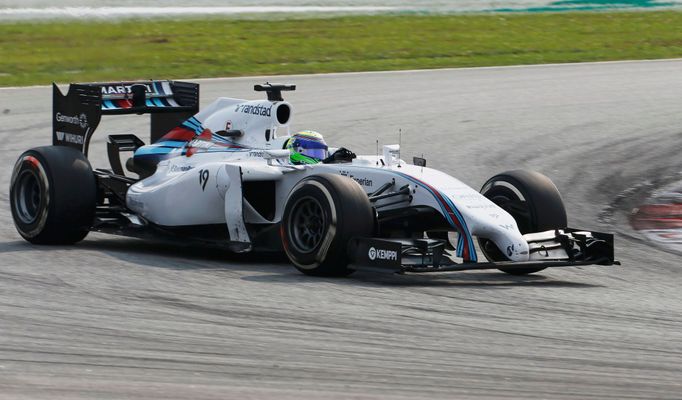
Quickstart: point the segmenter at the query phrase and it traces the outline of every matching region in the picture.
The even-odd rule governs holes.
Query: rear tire
[[[304,179],[295,186],[286,204],[282,220],[281,233],[285,253],[298,270],[307,275],[322,276],[346,276],[354,271],[347,268],[349,261],[347,253],[348,243],[352,237],[372,235],[374,225],[374,213],[367,195],[358,183],[349,178],[331,174],[321,174]]]
[[[549,178],[537,172],[524,170],[514,170],[497,175],[488,180],[481,189],[481,193],[514,217],[519,229],[522,234],[565,228],[567,227],[567,218],[565,208],[559,191]],[[479,246],[489,261],[509,261],[506,256],[492,241],[485,239],[479,239]],[[522,269],[499,269],[504,272],[515,275],[522,275],[542,271],[545,267],[530,267]]]
[[[64,146],[45,146],[28,150],[20,156],[13,169],[10,190],[10,206],[16,229],[23,238],[34,244],[73,244],[85,238],[93,222],[96,204],[96,181],[89,162],[81,152]]]

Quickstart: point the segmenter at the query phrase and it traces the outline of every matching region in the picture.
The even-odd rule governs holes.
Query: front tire
[[[62,146],[45,146],[31,149],[23,153],[15,164],[12,174],[10,190],[10,200],[11,210],[16,229],[23,238],[34,244],[73,244],[85,238],[93,222],[96,204],[96,182],[90,164],[82,153],[74,149]]]
[[[307,275],[322,276],[344,276],[354,272],[348,266],[347,246],[350,239],[357,236],[370,236],[374,227],[374,213],[367,195],[357,182],[349,178],[331,174],[321,174],[304,179],[295,186],[286,204],[282,220],[281,233],[285,253],[298,270]]]
[[[559,191],[549,178],[537,172],[524,170],[514,170],[497,175],[488,180],[483,186],[480,192],[511,215],[515,220],[522,234],[545,231],[553,229],[567,228],[567,218],[565,208]],[[492,241],[485,239],[479,239],[479,246],[488,260],[493,261],[509,261],[506,256]],[[504,272],[515,275],[522,275],[542,271],[545,267],[530,267],[521,269],[499,269]]]

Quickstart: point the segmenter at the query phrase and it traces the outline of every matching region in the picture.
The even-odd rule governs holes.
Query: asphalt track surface
[[[431,166],[441,168],[477,188],[494,173],[521,167],[539,170],[551,177],[563,193],[571,226],[617,232],[617,256],[624,266],[556,269],[521,278],[498,272],[472,272],[435,276],[396,276],[365,272],[343,279],[317,279],[301,275],[279,257],[242,257],[198,248],[188,249],[96,234],[73,247],[41,247],[28,244],[15,232],[9,210],[8,189],[12,164],[23,150],[50,142],[51,91],[47,87],[0,90],[0,368],[0,399],[144,399],[344,399],[437,398],[680,399],[682,390],[682,257],[652,247],[627,226],[627,212],[653,187],[679,177],[682,166],[682,61],[664,61],[284,77],[275,80],[296,82],[299,91],[285,95],[296,106],[295,127],[320,130],[331,143],[374,154],[376,137],[383,143],[396,142],[398,128],[403,129],[403,158],[424,154]],[[250,88],[264,78],[202,80],[203,104],[220,95],[260,98]],[[92,143],[94,164],[104,166],[104,133],[136,132],[143,138],[145,117],[110,117]]]

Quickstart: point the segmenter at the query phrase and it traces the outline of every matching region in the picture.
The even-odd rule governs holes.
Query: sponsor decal
[[[188,165],[181,166],[177,165],[172,165],[170,169],[170,172],[184,172],[189,171],[195,168],[194,166]]]
[[[88,126],[88,120],[86,114],[82,113],[77,116],[70,116],[62,114],[59,111],[55,116],[56,121],[59,122],[66,123],[79,126],[83,129],[86,129]]]
[[[348,177],[354,180],[359,184],[362,186],[372,187],[373,185],[373,180],[365,177],[357,177],[351,174],[347,171],[346,171],[341,170],[340,173],[343,177],[344,176]]]
[[[351,241],[352,245],[353,256],[358,263],[364,263],[376,267],[384,267],[399,268],[401,264],[401,258],[402,244],[398,242],[393,242],[379,239],[365,238],[358,238]]]
[[[84,142],[84,137],[81,135],[69,133],[61,131],[56,131],[56,135],[58,140],[64,142],[72,143],[82,145]]]
[[[236,106],[235,112],[239,112],[247,114],[262,116],[270,117],[271,113],[272,105],[268,106],[270,107],[260,105],[240,104]]]
[[[213,142],[200,138],[191,140],[187,145],[186,148],[185,156],[190,157],[196,153],[200,150],[208,151],[208,149],[212,148],[217,145]],[[207,133],[207,130],[203,131]]]
[[[214,147],[215,144],[213,142],[201,139],[195,139],[191,141],[190,141],[188,145],[188,147],[197,148],[202,148],[206,149]]]
[[[352,180],[353,179],[362,186],[372,187],[373,186],[373,182],[371,179],[365,178],[359,178],[351,176]]]
[[[368,251],[368,258],[373,261],[378,259],[379,260],[396,261],[398,256],[397,251],[381,249],[377,249],[374,247],[370,247]]]
[[[479,193],[462,193],[460,194],[455,194],[456,197],[462,200],[480,200],[483,196]]]
[[[473,205],[465,205],[466,208],[471,209],[495,209],[499,207],[493,203],[489,204],[485,204]]]
[[[511,245],[507,247],[506,251],[508,256],[511,257],[514,253],[514,245]]]
[[[229,119],[227,122],[226,120],[226,126],[225,130],[228,131],[232,129],[232,123]]]
[[[131,87],[133,85],[110,85],[108,86],[102,86],[101,90],[103,95],[132,94]],[[153,92],[151,85],[147,84],[142,84],[146,87],[146,92],[150,93]],[[135,84],[138,85],[140,84]]]
[[[265,156],[265,153],[262,151],[251,151],[248,153],[248,157],[259,157],[261,158]]]

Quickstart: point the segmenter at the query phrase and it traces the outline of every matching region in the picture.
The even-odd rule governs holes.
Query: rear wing
[[[151,114],[150,143],[155,142],[165,134],[199,111],[199,84],[179,81],[139,81],[135,82],[96,83],[70,84],[66,96],[62,93],[57,85],[53,83],[53,145],[61,145],[75,148],[87,155],[90,139],[103,115],[144,114]]]

